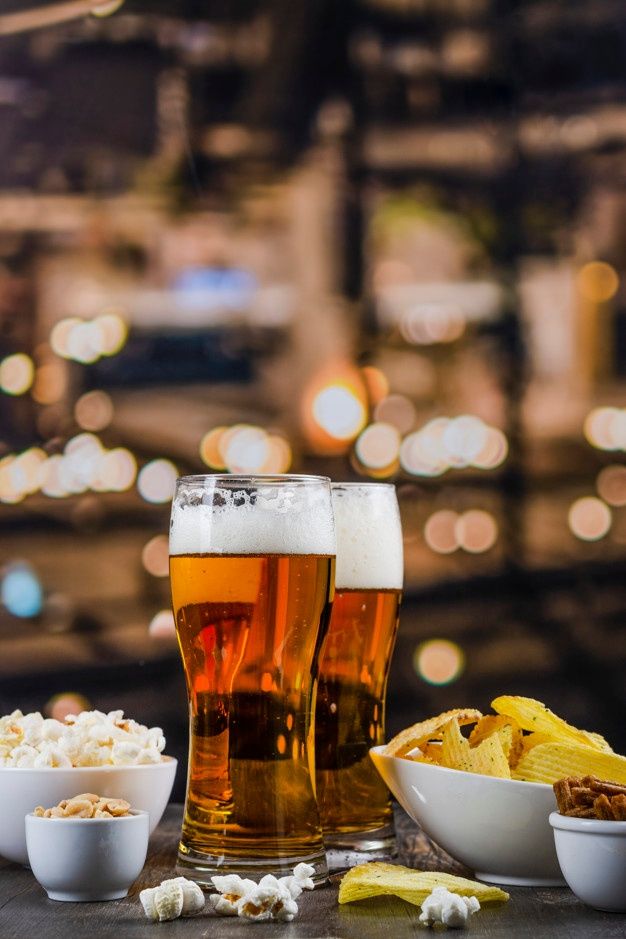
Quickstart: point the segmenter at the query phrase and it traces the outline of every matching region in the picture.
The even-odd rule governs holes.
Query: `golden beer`
[[[316,713],[316,755],[317,791],[324,830],[336,834],[371,831],[391,823],[391,807],[387,788],[371,762],[368,748],[384,743],[386,681],[397,627],[401,592],[397,590],[337,590],[320,668]]]
[[[334,555],[330,553],[275,553],[265,550],[252,553],[178,553],[176,549],[200,540],[186,531],[171,538],[170,578],[177,635],[186,677],[190,712],[190,740],[187,794],[179,854],[179,869],[206,884],[213,873],[284,873],[302,859],[314,864],[322,877],[326,873],[319,812],[315,801],[313,711],[319,649],[327,628],[334,582]],[[286,517],[279,515],[277,524],[266,526],[272,537],[254,530],[255,508],[238,514],[236,504],[226,515],[227,523],[241,526],[239,544],[277,546]],[[230,546],[232,532],[207,517],[205,521],[216,547]],[[305,528],[297,539],[285,532],[286,547],[310,541],[317,548],[321,539],[307,537]],[[243,522],[254,527],[248,536]]]
[[[328,633],[322,649],[316,711],[316,771],[318,803],[331,866],[343,866],[345,849],[381,856],[394,853],[394,837],[389,793],[368,755],[371,747],[384,743],[386,686],[398,622],[403,568],[401,528],[394,487],[381,484],[332,484],[337,541],[336,591]],[[342,857],[334,864],[335,847]]]

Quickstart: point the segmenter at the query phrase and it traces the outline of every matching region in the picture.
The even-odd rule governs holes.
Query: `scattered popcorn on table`
[[[304,890],[311,890],[315,887],[312,878],[315,868],[301,862],[294,869],[292,875],[277,878],[270,874],[264,876],[258,884],[251,880],[242,878],[237,875],[216,876],[211,878],[212,882],[218,893],[210,896],[210,904],[217,915],[238,916],[250,922],[277,921],[290,921],[294,919],[298,911],[296,900]]]
[[[480,904],[477,898],[473,896],[469,897],[460,896],[441,886],[434,888],[428,897],[423,901],[419,921],[428,926],[442,924],[450,928],[464,928],[467,924],[469,917],[480,909]]]
[[[160,727],[149,728],[125,717],[122,710],[111,711],[107,714],[96,710],[67,716],[64,722],[53,719],[45,719],[38,711],[25,715],[17,709],[10,715],[0,718],[0,766],[23,768],[96,766],[107,765],[129,765],[159,763],[163,758],[161,754],[165,747],[165,739]]]
[[[159,886],[145,889],[140,893],[140,900],[147,917],[156,922],[170,921],[183,916],[190,916],[199,912],[204,908],[205,902],[204,894],[199,886],[194,882],[181,877],[164,880]]]

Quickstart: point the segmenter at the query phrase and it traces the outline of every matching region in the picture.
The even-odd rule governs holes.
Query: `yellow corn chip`
[[[523,730],[544,733],[549,739],[559,742],[591,747],[596,750],[603,750],[604,746],[600,744],[597,735],[581,730],[570,725],[551,711],[542,703],[533,699],[520,696],[504,696],[497,697],[492,703],[493,709],[498,713],[514,718]]]
[[[382,862],[372,862],[352,868],[342,879],[339,890],[339,904],[381,895],[394,895],[419,907],[435,887],[442,886],[461,896],[476,896],[481,904],[508,901],[509,895],[497,887],[440,872],[424,872]]]
[[[587,746],[579,746],[568,744],[551,742],[538,744],[524,755],[512,773],[512,778],[519,780],[552,784],[559,779],[568,776],[581,777],[587,775],[593,775],[601,779],[609,779],[617,783],[626,784],[626,757],[604,751],[594,750]]]
[[[481,741],[476,747],[470,747],[469,741],[462,736],[456,719],[452,719],[445,727],[443,734],[441,765],[453,769],[458,769],[468,772],[504,778],[510,778],[511,774],[509,766],[499,735],[495,733]]]
[[[454,709],[418,723],[404,730],[394,737],[386,746],[384,754],[388,756],[403,756],[410,750],[425,743],[431,738],[439,735],[448,722],[456,717],[460,725],[476,722],[482,715],[480,711],[473,709]]]

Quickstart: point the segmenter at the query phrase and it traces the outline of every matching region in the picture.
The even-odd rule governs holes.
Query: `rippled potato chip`
[[[441,872],[424,872],[382,862],[372,862],[354,867],[342,878],[339,890],[339,904],[361,900],[380,895],[394,895],[419,907],[435,887],[442,886],[461,896],[476,896],[481,904],[507,901],[510,897],[507,893],[496,887]]]
[[[441,765],[451,769],[503,778],[510,778],[511,774],[508,762],[500,737],[496,731],[484,739],[476,747],[471,747],[469,741],[462,736],[458,722],[454,719],[446,725],[443,734]]]
[[[417,747],[422,749],[424,745],[434,738],[441,738],[441,733],[445,727],[452,719],[456,719],[459,725],[474,723],[482,717],[481,711],[473,709],[453,709],[437,716],[415,724],[396,735],[385,747],[384,755],[403,757],[411,750]]]
[[[610,752],[595,750],[588,746],[579,746],[562,743],[549,742],[538,744],[525,754],[512,772],[512,778],[524,781],[552,784],[563,777],[592,775],[604,779],[610,779],[617,783],[626,784],[626,758]]]
[[[493,700],[491,705],[498,714],[505,715],[514,719],[523,730],[545,734],[551,740],[575,745],[584,746],[599,750],[605,750],[609,746],[600,735],[587,732],[574,727],[555,714],[542,703],[534,699],[518,696],[511,696],[503,695]]]

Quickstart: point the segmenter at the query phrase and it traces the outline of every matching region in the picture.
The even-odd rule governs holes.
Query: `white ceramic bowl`
[[[608,821],[564,816],[554,811],[549,818],[553,831],[557,854],[562,872],[571,890],[586,904],[597,909],[610,912],[626,912],[626,821]]]
[[[126,897],[129,888],[140,874],[146,859],[149,835],[149,815],[145,812],[135,811],[126,817],[114,818],[65,818],[55,819],[26,815],[25,828],[28,857],[34,875],[52,900],[79,902],[112,900]]]
[[[167,757],[161,763],[143,765],[64,768],[28,768],[0,767],[0,855],[9,860],[26,865],[28,860],[26,847],[24,817],[39,805],[49,807],[83,792],[92,792],[102,796],[125,798],[133,808],[147,811],[151,834],[161,818],[170,796],[176,772],[177,760]]]
[[[562,885],[564,881],[561,874],[548,818],[557,805],[551,785],[514,781],[470,773],[383,755],[384,745],[370,750],[372,760],[390,790],[411,817],[421,826],[428,836],[452,856],[474,871],[478,879],[504,884],[528,886]]]

